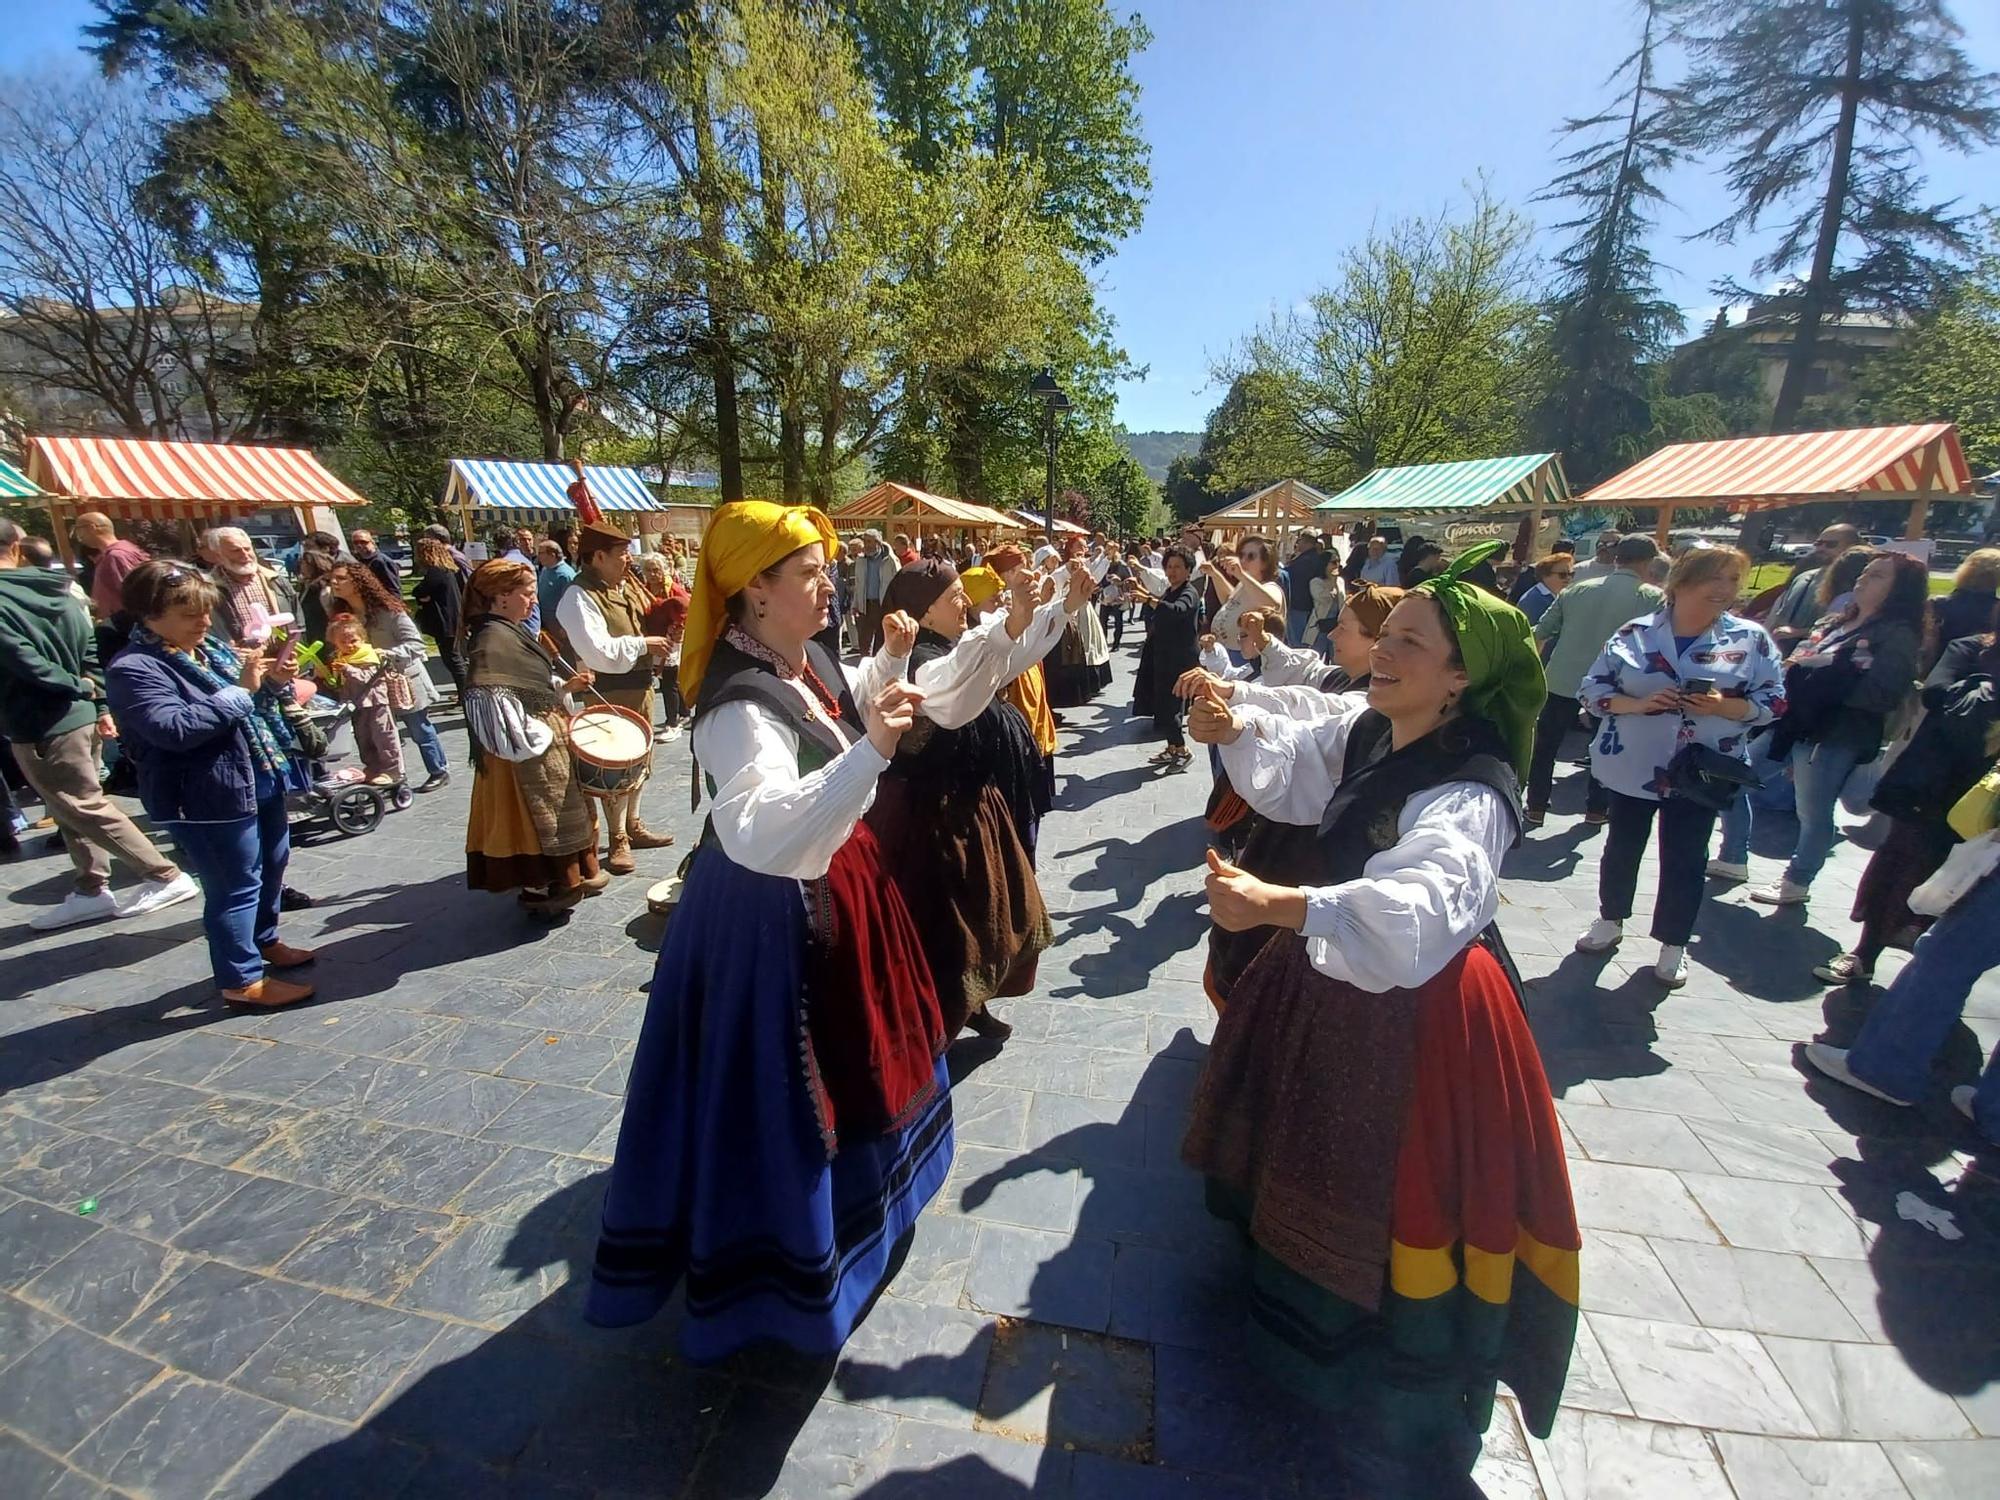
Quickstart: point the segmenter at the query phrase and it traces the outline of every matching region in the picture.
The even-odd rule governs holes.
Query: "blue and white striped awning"
[[[443,501],[448,510],[466,506],[487,511],[540,513],[573,511],[567,491],[575,476],[572,466],[559,463],[453,459]],[[585,474],[593,497],[604,512],[659,512],[666,509],[636,468],[586,465]]]

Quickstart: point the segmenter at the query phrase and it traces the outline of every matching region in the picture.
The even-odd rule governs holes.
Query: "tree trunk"
[[[716,179],[718,168],[712,121],[705,92],[693,110],[697,163],[697,202],[700,240],[705,264],[704,301],[708,325],[706,352],[714,391],[716,451],[719,494],[724,503],[744,499],[738,395],[728,305],[722,282],[726,260],[722,199]]]
[[[1860,0],[1847,0],[1848,33],[1840,109],[1811,272],[1801,295],[1793,340],[1770,425],[1772,434],[1791,430],[1802,406],[1807,376],[1817,352],[1820,323],[1830,304],[1830,282],[1849,189],[1851,162],[1860,95],[1866,29]]]

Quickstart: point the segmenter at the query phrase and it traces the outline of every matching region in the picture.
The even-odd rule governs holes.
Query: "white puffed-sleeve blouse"
[[[1500,794],[1481,783],[1455,780],[1409,797],[1399,814],[1397,843],[1366,861],[1361,878],[1333,886],[1305,887],[1307,913],[1303,929],[1310,961],[1319,972],[1372,993],[1419,986],[1434,977],[1492,921],[1498,906],[1497,870],[1517,835],[1513,814]],[[1240,705],[1247,727],[1236,743],[1220,749],[1232,785],[1256,811],[1279,822],[1317,825],[1339,782],[1349,733],[1368,705],[1362,695],[1317,696],[1324,710],[1308,721]]]

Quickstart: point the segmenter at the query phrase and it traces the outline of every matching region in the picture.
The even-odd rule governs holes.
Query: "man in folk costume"
[[[1320,868],[1300,885],[1276,885],[1208,856],[1211,917],[1228,930],[1277,929],[1230,993],[1197,1092],[1182,1155],[1207,1178],[1210,1209],[1243,1225],[1251,1240],[1249,1337],[1252,1356],[1288,1386],[1341,1413],[1353,1493],[1397,1499],[1463,1494],[1494,1404],[1496,1378],[1514,1389],[1529,1430],[1546,1437],[1553,1423],[1576,1330],[1580,1243],[1553,1102],[1498,928],[1498,867],[1522,826],[1520,790],[1546,685],[1524,614],[1464,580],[1465,569],[1503,544],[1479,546],[1398,602],[1374,647],[1367,697],[1293,689],[1301,716],[1230,706],[1212,689],[1195,706],[1189,733],[1221,748],[1233,782],[1264,816],[1318,828]]]
[[[653,681],[659,665],[671,647],[667,638],[646,634],[642,621],[651,600],[630,572],[629,537],[602,519],[580,528],[578,577],[558,603],[557,619],[574,653],[575,664],[595,672],[594,692],[611,704],[633,711],[649,727],[653,721]],[[638,817],[638,800],[644,784],[644,775],[629,791],[596,799],[602,806],[609,836],[609,855],[605,867],[618,876],[635,872],[634,850],[670,846],[673,836],[648,830]]]

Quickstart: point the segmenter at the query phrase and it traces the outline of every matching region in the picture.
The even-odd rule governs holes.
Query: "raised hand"
[[[1184,672],[1177,680],[1173,689],[1175,696],[1188,700],[1192,700],[1202,695],[1205,688],[1213,685],[1218,696],[1226,702],[1233,696],[1234,684],[1217,678],[1205,669],[1197,667]]]
[[[1242,734],[1245,725],[1234,715],[1213,682],[1202,684],[1199,695],[1191,700],[1188,723],[1188,737],[1205,744],[1234,744]]]
[[[913,648],[918,630],[917,622],[906,612],[898,610],[887,615],[883,618],[883,650],[891,656],[901,658],[909,656]]]
[[[871,699],[867,716],[869,741],[885,759],[892,757],[901,738],[912,726],[924,695],[922,689],[898,678],[887,683]]]
[[[1089,599],[1096,586],[1087,565],[1079,560],[1069,563],[1068,588],[1064,606],[1066,613],[1074,613]]]
[[[1241,931],[1265,925],[1287,926],[1297,930],[1304,921],[1304,896],[1298,889],[1273,885],[1224,860],[1212,848],[1207,851],[1208,874],[1204,884],[1213,923],[1227,931]]]

